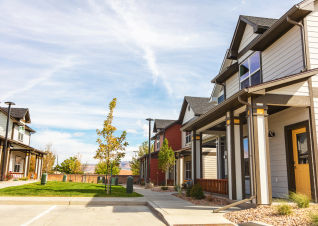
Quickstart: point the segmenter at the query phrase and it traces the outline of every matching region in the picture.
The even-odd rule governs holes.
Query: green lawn
[[[69,197],[73,196],[74,197],[142,197],[142,195],[134,192],[128,195],[125,188],[121,186],[112,186],[112,195],[107,195],[104,189],[104,185],[100,184],[83,183],[71,182],[58,182],[50,181],[45,185],[41,185],[40,182],[17,186],[0,189],[0,196],[40,196],[51,197],[49,196]]]

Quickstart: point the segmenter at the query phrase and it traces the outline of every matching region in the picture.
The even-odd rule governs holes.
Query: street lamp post
[[[147,177],[147,183],[150,183],[151,182],[150,179],[151,168],[150,170],[151,164],[151,121],[153,121],[153,119],[149,118],[145,119],[149,122],[149,133],[148,148],[148,168],[147,172],[148,170]]]
[[[8,144],[8,135],[9,125],[11,110],[11,106],[16,104],[12,102],[6,102],[4,103],[8,105],[7,120],[6,128],[5,139],[3,148],[2,161],[1,178],[2,182],[3,181],[5,180],[6,174],[6,155]]]

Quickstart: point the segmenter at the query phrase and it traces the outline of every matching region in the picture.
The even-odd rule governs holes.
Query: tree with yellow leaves
[[[125,157],[125,149],[128,145],[128,142],[126,140],[126,135],[127,135],[126,131],[123,131],[120,136],[116,136],[115,133],[118,129],[112,125],[113,119],[113,113],[116,106],[117,99],[113,97],[113,100],[109,104],[109,112],[105,121],[104,122],[102,130],[97,129],[96,132],[99,137],[97,140],[98,145],[99,145],[94,158],[98,159],[102,161],[106,162],[105,168],[106,176],[106,180],[107,182],[108,173],[110,166],[112,162],[120,162],[121,158]],[[107,194],[109,194],[109,189],[105,184],[105,190],[107,190]]]

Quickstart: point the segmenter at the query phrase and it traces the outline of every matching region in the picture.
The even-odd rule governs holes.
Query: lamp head
[[[15,105],[15,103],[10,101],[6,101],[5,104],[10,105]]]

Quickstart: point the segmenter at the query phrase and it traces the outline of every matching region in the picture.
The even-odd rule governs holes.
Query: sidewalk
[[[144,195],[144,197],[148,202],[151,207],[162,216],[168,225],[201,225],[205,224],[230,225],[235,225],[223,217],[223,213],[212,213],[212,210],[219,207],[213,206],[197,206],[185,200],[179,198],[170,194],[173,194],[169,192],[154,192],[149,189],[145,189],[141,187],[135,187],[135,191],[139,193]],[[230,209],[235,210],[236,208]]]
[[[0,189],[8,187],[23,185],[36,182],[40,180],[29,180],[27,181],[1,181],[0,184]]]

